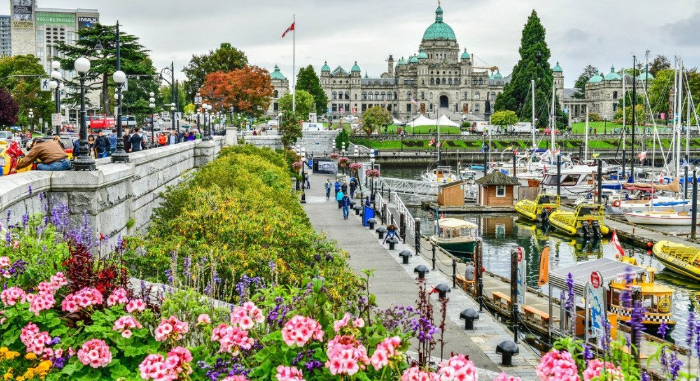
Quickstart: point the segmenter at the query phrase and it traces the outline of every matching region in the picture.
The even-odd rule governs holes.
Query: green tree
[[[388,125],[392,123],[393,119],[391,115],[387,110],[379,106],[375,106],[371,107],[362,113],[361,122],[361,126],[362,130],[366,133],[368,137],[372,135],[372,133],[378,130],[381,126]]]
[[[218,49],[209,51],[209,53],[201,55],[193,55],[189,62],[183,70],[187,78],[185,87],[189,101],[193,101],[196,92],[204,85],[207,74],[218,72],[230,72],[244,67],[248,64],[248,60],[244,52],[235,48],[229,43],[221,43]]]
[[[341,150],[343,146],[344,142],[345,144],[346,149],[349,149],[350,145],[349,140],[349,134],[346,129],[342,128],[336,138],[335,143],[336,149]]]
[[[296,90],[296,114],[303,120],[307,119],[308,115],[311,111],[314,100],[313,96],[305,90]],[[292,113],[292,105],[293,97],[291,93],[288,93],[278,100],[280,112],[288,113]]]
[[[311,94],[314,98],[315,112],[321,114],[325,113],[328,102],[328,98],[320,85],[320,81],[312,65],[309,65],[305,68],[300,68],[297,79],[296,89],[304,90]]]
[[[533,9],[523,30],[519,52],[521,58],[513,69],[511,81],[504,86],[504,90],[497,98],[495,104],[495,111],[509,110],[513,111],[524,119],[528,120],[532,118],[531,95],[531,79],[535,80],[536,89],[535,94],[535,111],[538,119],[537,126],[543,127],[548,125],[551,100],[553,77],[552,71],[548,62],[550,57],[550,51],[545,40],[546,31],[536,13]],[[557,113],[559,106],[556,101]]]
[[[518,122],[518,118],[515,112],[508,110],[498,111],[494,113],[491,117],[491,124],[504,127],[514,125]]]
[[[100,107],[104,113],[110,113],[113,92],[116,86],[111,77],[116,70],[116,26],[99,24],[99,23],[90,28],[84,28],[79,31],[74,44],[58,43],[55,48],[56,52],[60,54],[61,67],[65,70],[73,70],[74,61],[81,56],[91,59],[91,69],[86,75],[86,89],[88,93],[99,89],[101,93]],[[140,43],[138,37],[131,35],[120,30],[120,60],[121,70],[127,74],[130,90],[124,93],[123,104],[129,105],[142,114],[148,113],[148,95],[151,91],[155,92],[158,87],[156,71],[146,49]],[[79,104],[79,75],[66,83],[72,90],[64,101],[74,104]],[[100,55],[96,56],[95,47],[99,41],[103,49]]]
[[[55,104],[51,98],[51,92],[40,92],[40,77],[45,77],[47,76],[43,67],[39,63],[39,59],[31,55],[21,55],[10,57],[0,57],[0,89],[4,89],[12,96],[18,107],[18,114],[16,123],[23,125],[30,125],[27,117],[29,109],[32,109],[34,114],[34,126],[38,126],[40,118],[49,122],[51,113],[55,111]]]
[[[574,87],[576,91],[573,95],[574,98],[581,99],[585,98],[585,87],[588,81],[600,71],[596,68],[589,64],[583,70],[583,71],[576,81]]]
[[[669,101],[674,84],[674,70],[665,69],[664,70],[660,70],[655,74],[655,78],[648,89],[648,95],[651,108],[654,113],[667,113],[668,117],[673,117],[668,113],[671,112]],[[631,105],[629,102],[627,105]]]
[[[279,99],[279,108],[282,114],[281,122],[279,128],[282,138],[282,142],[285,147],[289,147],[295,144],[298,139],[302,137],[302,123],[308,116],[313,104],[313,96],[304,90],[297,90],[295,102],[296,106],[296,112],[292,111],[293,98],[291,93],[285,95]]]
[[[183,111],[187,103],[186,99],[187,95],[185,89],[181,86],[177,86],[176,99],[175,103],[176,103],[178,111]],[[159,88],[160,96],[161,100],[162,99],[164,104],[170,104],[171,102],[172,87],[168,85],[165,85]],[[168,112],[170,111],[170,107],[164,107],[163,110]]]
[[[644,105],[639,103],[635,105],[635,111],[636,123],[639,127],[639,125],[643,125],[644,121]],[[632,116],[632,109],[631,105],[625,108],[626,115],[625,116],[627,124],[631,126]],[[615,119],[622,121],[622,107],[618,107],[615,115]]]
[[[671,68],[670,60],[664,55],[657,55],[652,61],[649,65],[649,73],[656,77],[658,72],[662,70],[667,70]]]

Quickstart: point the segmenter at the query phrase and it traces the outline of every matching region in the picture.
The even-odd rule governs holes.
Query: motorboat
[[[597,204],[581,204],[576,206],[574,211],[566,211],[561,209],[553,211],[549,217],[549,224],[558,231],[570,236],[577,236],[589,238],[599,238],[609,234],[610,230],[604,223],[604,218],[605,214],[603,205]]]
[[[515,210],[521,218],[534,222],[541,222],[545,223],[548,222],[549,216],[552,212],[560,208],[560,197],[555,194],[540,193],[534,201],[530,200],[520,200],[515,205]]]
[[[692,278],[696,281],[700,282],[700,249],[664,240],[665,241],[659,241],[652,247],[652,252],[655,257],[670,270],[678,274]]]
[[[627,221],[634,224],[651,225],[680,226],[690,226],[692,223],[692,214],[688,212],[676,212],[672,210],[668,210],[664,211],[650,211],[628,212],[623,214]]]
[[[560,196],[567,198],[577,198],[584,194],[595,191],[595,181],[597,174],[597,168],[585,166],[574,166],[573,168],[565,170],[561,170],[559,177]],[[557,173],[556,168],[552,171],[548,169],[540,185],[542,186],[544,192],[549,193],[557,193]]]
[[[430,237],[431,243],[436,244],[450,253],[459,256],[466,256],[474,253],[478,226],[471,222],[465,220],[453,218],[441,218],[436,223],[436,234]]]
[[[429,182],[432,186],[436,187],[440,184],[444,184],[460,180],[459,175],[453,172],[451,167],[447,166],[439,166],[433,169],[429,169],[423,173],[421,177],[423,181]]]

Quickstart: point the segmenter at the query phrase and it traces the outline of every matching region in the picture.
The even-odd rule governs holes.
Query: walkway
[[[340,248],[348,252],[350,265],[358,275],[365,269],[375,269],[374,276],[370,281],[370,290],[376,297],[376,301],[380,308],[387,308],[395,304],[415,306],[418,290],[413,269],[420,264],[432,266],[420,257],[411,257],[409,265],[402,265],[398,253],[406,248],[414,253],[413,246],[398,244],[396,250],[390,251],[383,246],[375,233],[361,226],[359,218],[352,213],[348,220],[344,220],[335,200],[326,201],[323,186],[327,175],[312,175],[312,189],[307,190],[305,209],[314,227],[330,239],[335,240]],[[487,313],[482,313],[476,322],[474,331],[464,331],[464,321],[459,320],[459,313],[466,308],[478,308],[476,302],[460,289],[452,289],[449,296],[445,337],[444,357],[448,357],[451,352],[467,354],[479,369],[498,372],[505,371],[509,374],[526,379],[536,379],[535,368],[539,361],[539,354],[520,342],[520,354],[514,358],[512,367],[500,366],[501,356],[495,353],[496,345],[504,340],[512,340],[512,334]],[[428,273],[426,277],[429,289],[440,283],[452,284],[451,280],[438,271]],[[436,293],[433,297],[435,316],[437,321],[439,308]],[[482,378],[491,380],[494,376],[484,372]],[[440,348],[437,347],[432,356],[440,357]]]

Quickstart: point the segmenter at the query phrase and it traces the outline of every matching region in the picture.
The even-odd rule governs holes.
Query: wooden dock
[[[421,207],[426,210],[431,210],[435,211],[437,208],[441,213],[460,214],[465,214],[504,213],[514,213],[515,211],[514,206],[497,207],[489,206],[482,206],[477,204],[471,203],[460,206],[440,206],[435,202],[429,202],[425,201],[421,203]]]

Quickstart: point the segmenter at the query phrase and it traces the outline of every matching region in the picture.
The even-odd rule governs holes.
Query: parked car
[[[13,133],[9,131],[0,131],[0,142],[4,142],[8,143],[12,141],[13,141]]]

